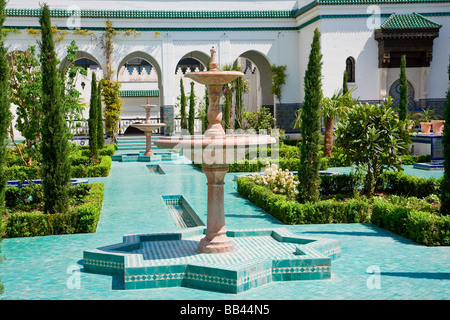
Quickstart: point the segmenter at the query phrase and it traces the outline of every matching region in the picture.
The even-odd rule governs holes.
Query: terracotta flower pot
[[[430,133],[431,129],[431,122],[420,122],[421,129],[421,133]]]
[[[434,135],[435,134],[442,134],[445,122],[445,120],[432,120],[431,123]]]

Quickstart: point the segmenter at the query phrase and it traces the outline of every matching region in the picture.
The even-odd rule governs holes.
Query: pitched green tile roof
[[[120,91],[120,96],[123,97],[159,97],[159,90],[123,90],[125,91]]]
[[[395,29],[437,29],[441,27],[441,25],[417,13],[411,14],[399,15],[393,14],[381,25],[381,29],[390,29],[388,30]]]

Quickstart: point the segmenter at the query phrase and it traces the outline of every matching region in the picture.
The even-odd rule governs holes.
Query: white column
[[[174,85],[174,81],[175,77],[174,72],[175,68],[174,61],[174,50],[173,41],[169,33],[165,33],[162,37],[163,38],[162,49],[162,64],[161,68],[162,70],[161,81],[163,89],[163,95],[161,98],[161,105],[166,106],[172,106],[175,104]]]

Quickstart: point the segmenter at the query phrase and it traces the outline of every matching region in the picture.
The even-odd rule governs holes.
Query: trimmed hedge
[[[256,185],[250,178],[237,178],[237,187],[238,193],[279,220],[286,224],[316,224],[369,222],[369,206],[365,201],[357,199],[353,199],[346,201],[328,200],[320,201],[316,203],[300,203],[293,201],[288,201],[284,195],[274,193],[270,190],[262,186]]]
[[[89,149],[85,146],[80,147],[75,151],[69,156],[71,163],[71,177],[75,178],[98,177],[104,177],[108,176],[110,171],[112,162],[110,156],[114,154],[117,147],[117,145],[106,145],[103,149],[99,150],[100,159],[100,163],[96,165],[92,165],[89,156]],[[41,179],[40,170],[40,166],[32,166],[28,167],[20,165],[10,165],[6,167],[5,174],[7,176],[7,180],[15,180],[24,181],[28,179]]]
[[[420,198],[424,198],[431,194],[439,195],[442,178],[425,178],[412,176],[408,175],[403,172],[395,172],[389,171],[382,174],[377,182],[377,190],[382,191],[386,193]],[[321,194],[325,195],[344,194],[350,193],[355,189],[363,188],[363,185],[358,180],[356,176],[350,173],[351,174],[345,174],[326,176],[321,176]]]
[[[81,163],[77,165],[72,165],[71,170],[71,176],[76,178],[95,177],[108,177],[110,170],[112,161],[110,156],[100,156],[100,163],[97,165],[86,165]],[[89,160],[86,156],[81,158],[86,158]]]
[[[378,199],[373,202],[372,210],[371,223],[409,239],[417,243],[429,246],[450,246],[450,216],[444,216],[407,207],[403,205],[395,205],[385,200]]]
[[[266,187],[257,185],[250,178],[237,178],[237,190],[239,194],[284,223],[289,224],[345,223],[357,222],[362,223],[368,222],[396,233],[417,243],[429,246],[450,246],[450,216],[441,216],[437,209],[419,199],[439,192],[440,179],[428,179],[409,176],[401,172],[397,173],[388,172],[382,176],[386,185],[385,190],[394,194],[408,197],[409,205],[402,203],[393,203],[384,199],[375,199],[372,204],[360,199],[355,199],[339,201],[333,199],[320,201],[316,203],[300,203],[292,201],[288,201],[284,195],[274,193]],[[336,175],[334,176],[322,176],[322,191],[333,194],[352,192],[354,180],[351,175]],[[418,198],[413,201],[413,197]]]
[[[70,189],[72,205],[68,212],[63,214],[62,213],[46,214],[36,211],[29,212],[21,211],[9,214],[5,224],[5,236],[9,238],[16,237],[21,237],[38,236],[95,232],[102,208],[104,193],[104,185],[101,183],[93,183],[91,184],[80,184]],[[18,195],[20,200],[29,197],[26,199],[36,198],[40,200],[38,196],[39,192],[37,187],[33,190],[29,186],[21,189],[13,187],[9,187],[7,193],[10,204],[14,195]],[[29,200],[30,202],[24,205],[29,208],[39,206],[38,200]],[[22,203],[18,210],[26,209]],[[19,204],[15,203],[16,208]]]
[[[379,187],[378,189],[382,191],[394,194],[413,197],[422,198],[426,197],[431,194],[440,194],[440,185],[442,181],[442,178],[425,178],[413,176],[408,175],[403,172],[390,172],[392,171],[383,173],[378,182]]]

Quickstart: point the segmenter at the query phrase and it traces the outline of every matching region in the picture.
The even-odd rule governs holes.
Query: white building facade
[[[79,48],[78,57],[89,69],[88,77],[80,76],[77,86],[85,101],[90,101],[90,74],[94,69],[98,77],[103,75],[106,62],[104,50],[100,44],[106,21],[110,21],[113,28],[124,32],[115,36],[113,55],[114,76],[122,83],[123,112],[121,130],[125,132],[129,124],[145,114],[140,105],[149,102],[158,106],[152,113],[153,120],[168,123],[163,134],[174,134],[177,130],[177,98],[180,94],[180,79],[185,72],[199,70],[207,65],[211,47],[216,47],[220,66],[237,63],[243,67],[251,89],[245,96],[246,109],[252,112],[265,105],[273,112],[279,127],[291,133],[296,110],[301,108],[304,96],[303,81],[314,31],[317,27],[321,32],[321,48],[323,56],[323,94],[328,97],[341,88],[344,70],[352,72],[348,87],[355,88],[354,96],[364,101],[379,101],[396,94],[395,86],[399,76],[398,55],[405,53],[415,63],[407,68],[407,76],[410,83],[410,110],[430,106],[442,112],[445,95],[449,87],[450,23],[450,0],[352,0],[224,1],[220,0],[200,1],[181,0],[161,1],[134,0],[118,1],[67,1],[47,0],[52,16],[52,24],[65,32],[63,39],[56,44],[58,57],[63,63],[67,47],[73,39]],[[28,30],[39,29],[40,1],[22,0],[10,0],[7,5],[7,18],[4,27],[17,32],[8,32],[6,44],[10,51],[25,50],[31,45],[37,46],[38,37]],[[270,92],[271,78],[270,65],[287,65],[287,78],[283,90],[280,104]],[[205,92],[203,85],[195,84],[196,97],[202,98]],[[184,82],[186,95],[190,90],[189,81],[185,77]]]

